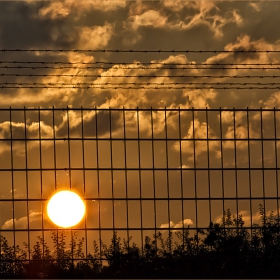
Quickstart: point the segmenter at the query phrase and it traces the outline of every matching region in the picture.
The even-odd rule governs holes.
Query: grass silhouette
[[[6,238],[0,235],[0,278],[280,278],[280,228],[279,221],[271,212],[269,216],[265,214],[262,205],[260,205],[261,225],[254,224],[252,230],[245,229],[242,216],[235,217],[229,209],[224,212],[221,223],[211,223],[206,230],[199,230],[192,237],[189,228],[168,233],[166,238],[163,233],[158,232],[151,237],[146,236],[143,248],[139,248],[132,241],[131,236],[128,241],[117,236],[117,232],[114,232],[109,246],[100,241],[101,246],[100,250],[96,241],[93,242],[92,253],[85,255],[83,251],[84,239],[80,239],[74,234],[68,246],[66,244],[66,234],[62,231],[59,235],[56,231],[52,232],[53,251],[47,245],[40,236],[30,252],[26,243],[25,250],[17,246],[9,246]],[[105,264],[103,260],[107,259]]]

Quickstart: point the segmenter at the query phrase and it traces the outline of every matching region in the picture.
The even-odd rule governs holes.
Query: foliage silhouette
[[[163,232],[158,232],[151,237],[146,235],[143,248],[138,248],[130,236],[128,240],[122,239],[114,232],[109,246],[100,240],[100,250],[96,241],[93,242],[92,253],[86,255],[83,251],[84,239],[78,239],[74,232],[68,247],[66,243],[66,234],[62,231],[59,235],[57,231],[52,232],[53,251],[52,251],[40,236],[31,250],[25,243],[25,251],[18,246],[9,246],[6,238],[0,235],[0,278],[276,278],[280,277],[280,232],[279,221],[272,212],[267,217],[263,208],[260,204],[261,225],[254,224],[250,233],[244,226],[243,216],[234,217],[229,209],[223,214],[221,223],[211,223],[207,229],[198,231],[191,237],[190,228],[174,232],[170,231],[165,238]]]

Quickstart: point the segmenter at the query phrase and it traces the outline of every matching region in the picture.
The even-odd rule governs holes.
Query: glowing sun
[[[47,213],[51,221],[55,224],[60,227],[66,228],[71,227],[76,225],[83,219],[85,212],[85,204],[78,194],[72,191],[64,190],[65,191],[60,191],[53,195],[47,205]]]

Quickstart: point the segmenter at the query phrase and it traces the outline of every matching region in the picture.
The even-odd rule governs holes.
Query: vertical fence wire
[[[193,157],[194,175],[194,179],[195,197],[195,227],[198,228],[198,209],[197,192],[197,173],[196,150],[196,144],[195,137],[196,139],[195,122],[195,112],[193,107],[192,110],[192,124],[193,142]],[[198,234],[198,232],[196,229],[196,234]]]
[[[262,173],[262,177],[263,201],[263,206],[264,216],[266,213],[266,208],[265,191],[265,184],[264,161],[264,143],[265,142],[261,141],[261,159]],[[263,117],[262,108],[260,108],[260,129],[261,139],[265,139],[263,137]],[[264,226],[266,223],[266,219],[264,219]]]
[[[274,140],[275,158],[275,165],[276,173],[275,171],[276,181],[276,193],[277,199],[276,197],[277,213],[277,223],[279,227],[279,224],[279,190],[278,173],[278,157],[277,140],[277,132],[276,115],[276,110],[274,106],[273,113],[273,120],[274,126],[273,124],[274,130]]]
[[[13,242],[14,254],[16,253],[15,249],[16,245],[16,240],[15,221],[15,196],[14,177],[14,173],[13,171],[11,175],[11,179],[12,203],[12,218],[13,236]],[[12,115],[12,109],[10,106],[9,114],[9,118],[10,124],[9,122],[10,136],[11,139],[10,144],[10,152],[11,158],[10,156],[11,165],[11,169],[14,170],[13,150],[13,143],[12,138],[13,140]]]
[[[224,162],[223,145],[223,134],[222,117],[222,112],[220,107],[219,117],[220,133],[220,141],[221,157],[220,155],[221,161],[221,171],[222,189],[222,209],[223,215],[225,212],[225,198],[224,175]]]
[[[154,235],[158,234],[157,233],[157,217],[156,200],[156,192],[155,175],[155,158],[154,141],[154,125],[153,116],[153,112],[152,107],[150,111],[151,127],[151,131],[152,149],[152,166],[153,190],[153,195],[154,201],[153,199],[154,205]],[[155,240],[156,244],[156,249],[158,246],[157,239]]]
[[[126,232],[128,245],[128,248],[130,248],[130,240],[129,223],[129,219],[128,212],[129,214],[128,199],[128,183],[127,164],[127,151],[126,132],[126,120],[124,106],[122,112],[123,130],[123,137],[124,153],[124,157],[125,179],[125,197],[126,215],[126,224],[127,228]],[[140,172],[139,176],[141,176],[141,171],[138,172]]]
[[[30,259],[30,222],[29,217],[30,219],[29,210],[29,190],[28,171],[28,154],[27,141],[24,142],[25,158],[25,169],[26,167],[25,175],[26,193],[26,200],[27,198],[26,204],[27,222],[27,238],[28,242],[27,243],[28,255],[28,259]],[[25,106],[23,111],[24,115],[24,138],[27,139],[27,123]]]
[[[112,126],[111,128],[112,122],[112,112],[110,108],[109,109],[109,130],[110,148],[110,161],[111,173],[110,171],[111,177],[111,185],[112,203],[112,226],[113,232],[114,234],[116,230],[115,227],[115,203],[114,186],[114,179],[113,156],[112,139]],[[114,242],[114,251],[116,247],[116,245]],[[115,242],[115,238],[114,241]]]
[[[54,181],[55,185],[54,187],[56,192],[57,188],[57,164],[56,147],[56,137],[55,120],[55,112],[54,107],[53,105],[52,112],[52,121],[53,139],[54,151],[53,149],[54,163]],[[59,231],[59,230],[57,226],[56,232],[56,236],[58,237]],[[58,239],[57,237],[56,240],[56,248],[58,248]]]
[[[83,108],[82,106],[80,111],[81,113],[81,132],[82,140],[81,138],[82,146],[82,167],[83,187],[83,196],[86,197],[86,184],[85,165],[85,148],[84,137],[85,139],[84,130],[84,121]],[[85,222],[84,220],[85,228],[85,255],[88,256],[88,240],[87,236],[88,236],[87,226],[87,222],[88,214],[86,210],[85,217]]]
[[[211,182],[210,165],[210,156],[209,139],[209,123],[208,114],[208,110],[207,107],[205,111],[206,117],[206,140],[207,150],[207,166],[208,188],[209,202],[208,200],[209,206],[209,214],[210,220],[212,219],[211,202],[210,197],[211,199]]]
[[[168,225],[168,233],[170,237],[171,228],[170,221],[171,223],[170,214],[170,197],[169,180],[169,160],[168,143],[167,118],[166,108],[165,106],[164,115],[164,121],[165,145],[166,164],[167,169],[166,173],[166,177],[167,199],[167,203]]]
[[[69,184],[70,191],[72,188],[72,184],[71,159],[71,149],[70,144],[71,146],[70,135],[70,127],[69,114],[69,110],[67,105],[66,111],[66,115],[67,131],[67,139],[68,137],[67,143],[68,161],[68,167],[69,168],[65,167],[65,172],[69,172],[65,174],[68,176]],[[71,240],[71,248],[72,266],[74,263],[74,253],[73,234],[73,230],[74,229],[70,228]],[[64,138],[64,142],[66,141]]]
[[[41,201],[40,206],[41,204],[41,209],[42,217],[41,222],[42,232],[41,230],[42,238],[42,244],[43,242],[42,250],[42,254],[44,258],[45,256],[45,245],[44,247],[45,241],[44,220],[45,214],[44,216],[43,197],[43,174],[42,169],[43,171],[42,160],[42,146],[41,127],[41,117],[40,106],[38,109],[38,129],[39,147],[39,160],[40,178],[40,197]],[[44,266],[43,268],[43,273],[45,273]]]
[[[236,214],[238,218],[238,212],[239,214],[238,207],[238,175],[239,175],[237,171],[237,148],[236,131],[236,117],[235,110],[233,110],[233,123],[234,141],[234,159],[235,177],[235,187],[236,205]]]
[[[99,154],[98,129],[98,120],[97,109],[95,106],[95,127],[96,145],[96,156],[97,174],[97,178],[98,196],[98,225],[99,231],[98,229],[99,235],[99,251],[102,252],[102,242],[101,221],[101,210],[100,191],[100,185],[99,160]],[[101,260],[101,253],[100,255],[100,262]]]
[[[248,160],[248,165],[249,187],[249,195],[250,213],[250,218],[251,232],[251,236],[252,234],[252,227],[253,223],[252,218],[252,186],[251,169],[251,153],[250,144],[251,146],[250,139],[250,128],[249,113],[248,106],[247,108],[246,114],[247,130],[248,148],[247,152]]]
[[[137,131],[137,135],[138,141],[137,140],[138,146],[138,166],[141,171],[141,149],[140,136],[140,128],[139,111],[137,107],[136,112]],[[142,197],[142,183],[141,172],[138,174],[139,180],[139,188],[140,211],[140,227],[142,230],[143,226],[143,216]],[[143,240],[143,232],[141,229],[140,233],[141,239],[141,247],[142,255],[144,251]]]
[[[182,224],[182,228],[183,234],[185,231],[185,224],[184,205],[184,195],[183,176],[183,169],[182,150],[182,141],[181,122],[181,110],[179,107],[178,114],[178,118],[179,136],[179,143],[180,161],[180,182],[181,200],[181,206],[182,204],[181,210]],[[185,248],[185,238],[183,238],[182,243],[183,248]]]

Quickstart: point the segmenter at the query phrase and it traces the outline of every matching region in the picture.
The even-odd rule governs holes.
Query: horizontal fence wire
[[[100,74],[96,75],[88,74],[83,75],[81,74],[56,74],[58,75],[52,74],[35,74],[13,73],[12,74],[6,73],[0,73],[1,78],[2,77],[94,77],[99,78],[97,77],[114,78],[134,77],[137,78],[154,78],[158,77],[175,78],[190,78],[194,79],[203,78],[215,79],[222,78],[243,79],[261,79],[268,78],[272,79],[279,78],[280,76],[278,75],[251,75],[253,76],[245,75],[195,75],[197,76],[191,75],[109,75],[103,76]]]
[[[244,229],[254,230],[254,223],[262,224],[259,209],[261,204],[265,213],[272,211],[274,219],[279,220],[279,167],[280,137],[279,133],[280,109],[276,108],[231,109],[227,108],[212,109],[176,108],[143,109],[137,108],[51,108],[0,108],[0,140],[1,146],[0,181],[0,234],[6,237],[14,246],[25,241],[29,249],[33,247],[37,235],[43,238],[47,243],[51,242],[50,232],[65,232],[68,237],[75,232],[86,241],[84,251],[86,255],[92,251],[92,241],[96,240],[100,251],[102,242],[109,244],[113,233],[117,232],[120,237],[128,239],[132,235],[132,240],[144,250],[146,236],[152,237],[162,231],[163,235],[188,230],[193,233],[209,229],[209,223],[221,223],[223,214],[228,208],[235,216],[242,215],[244,219]],[[46,206],[52,194],[61,189],[68,189],[77,192],[83,199],[87,208],[86,216],[80,224],[68,230],[55,226],[49,219],[46,212]]]
[[[17,86],[0,86],[1,89],[55,89],[110,89],[114,90],[121,89],[126,89],[139,90],[143,89],[148,90],[156,90],[160,89],[173,90],[183,90],[208,89],[231,90],[229,89],[242,90],[246,90],[244,89],[251,90],[255,89],[260,90],[276,90],[280,89],[280,86],[276,86],[268,87],[270,86],[260,87],[251,87],[253,86],[247,87],[223,87],[207,86],[203,87],[199,86],[193,87],[180,87],[162,86],[148,87],[142,86],[136,87],[108,86],[79,86],[75,85],[69,86],[46,86],[48,85],[42,86],[24,86],[21,85]]]
[[[162,49],[156,50],[137,50],[129,49],[131,50],[117,49],[0,49],[0,52],[54,52],[59,52],[57,53],[66,52],[84,52],[115,53],[195,53],[199,54],[206,53],[245,53],[243,54],[250,53],[280,53],[280,50],[226,50],[160,50]]]
[[[224,83],[191,83],[193,82],[188,83],[184,83],[176,82],[166,83],[162,82],[162,83],[151,82],[143,83],[132,82],[128,83],[100,83],[102,84],[96,83],[78,83],[75,85],[80,86],[86,85],[85,86],[112,85],[120,86],[123,85],[156,85],[160,86],[169,85],[180,85],[184,84],[193,85],[201,85],[205,86],[206,85],[233,85],[233,83],[226,82]],[[19,85],[26,86],[45,86],[43,85],[52,86],[56,86],[54,85],[61,86],[74,86],[74,84],[62,83],[46,83],[48,84],[40,83],[11,83],[5,82],[7,83],[0,83],[0,85],[15,86],[21,86]],[[264,86],[271,85],[271,86],[280,85],[280,83],[260,83],[248,82],[246,83],[234,83],[234,85],[251,85],[256,86],[256,85],[260,86]]]
[[[109,61],[111,62],[106,61],[84,62],[83,61],[79,62],[57,61],[18,61],[0,60],[0,64],[38,64],[49,65],[47,64],[56,65],[99,65],[100,67],[104,64],[107,65],[115,65],[120,66],[127,65],[134,66],[151,65],[174,66],[235,66],[239,67],[243,66],[247,67],[248,66],[280,66],[280,64],[278,63],[204,63],[190,62],[186,63],[170,62],[121,62],[114,61],[116,62]],[[1,66],[1,68],[5,68],[7,66]],[[33,66],[36,67],[41,67],[39,66]],[[12,67],[16,67],[18,66],[14,66]]]
[[[151,67],[139,66],[135,67],[133,66],[129,67],[121,66],[114,66],[114,70],[118,69],[131,70],[158,70],[162,69],[173,70],[206,70],[280,70],[280,67],[244,67],[236,67],[183,67]],[[0,69],[29,69],[33,70],[46,69],[56,70],[57,69],[61,70],[68,69],[85,69],[83,70],[92,69],[99,69],[106,70],[113,69],[110,67],[96,67],[88,66],[84,67],[62,66],[55,67],[57,66],[0,66]]]
[[[279,83],[217,83],[214,85],[210,85],[214,83],[191,83],[193,82],[185,83],[155,83],[151,82],[147,83],[114,83],[106,82],[108,83],[81,84],[83,83],[70,84],[64,83],[55,85],[51,83],[1,83],[0,86],[1,89],[65,89],[85,89],[114,90],[119,89],[130,90],[139,90],[143,89],[148,90],[159,90],[163,89],[168,90],[195,90],[199,89],[204,90],[209,90],[213,89],[222,90],[228,90],[232,89],[239,90],[276,90],[280,89]],[[121,78],[126,77],[148,78],[162,77],[158,75],[159,76],[106,76],[106,78]],[[62,77],[70,77],[73,75],[57,75],[55,76]],[[85,75],[82,77],[99,77],[92,75]],[[47,75],[38,74],[33,76],[42,77]],[[54,77],[55,75],[49,74],[48,77]],[[169,78],[173,76],[161,76]],[[181,78],[187,76],[176,76]],[[190,86],[181,86],[185,84]],[[232,77],[235,78],[242,78],[240,77]],[[14,76],[13,74],[8,76]],[[18,76],[24,76],[23,74]],[[29,74],[28,77],[32,77]],[[275,78],[274,76],[270,78]]]
[[[247,90],[268,91],[279,90],[279,63],[269,63],[271,56],[280,52],[279,50],[158,50],[141,50],[97,49],[93,50],[71,49],[0,49],[1,53],[30,53],[31,56],[40,53],[49,54],[45,61],[36,56],[29,60],[0,60],[0,90],[7,91],[20,89],[31,90],[50,90],[54,89],[69,90],[107,91],[124,90],[143,90],[153,93],[160,90],[169,91],[208,90],[226,91],[231,90],[242,91]],[[194,55],[215,54],[213,62],[187,62],[187,58],[182,62],[176,62],[176,56],[150,61],[141,62],[133,60],[129,62],[129,54],[146,53]],[[57,60],[56,54],[69,52],[84,53],[101,53],[125,54],[125,61],[106,61],[101,58],[97,61],[87,62],[80,61],[76,62]],[[258,63],[253,60],[246,63],[246,54],[255,54],[257,59],[258,54],[266,54],[268,63]],[[223,53],[240,57],[241,63],[229,63],[222,61],[218,55]],[[65,57],[60,60],[67,60]]]

